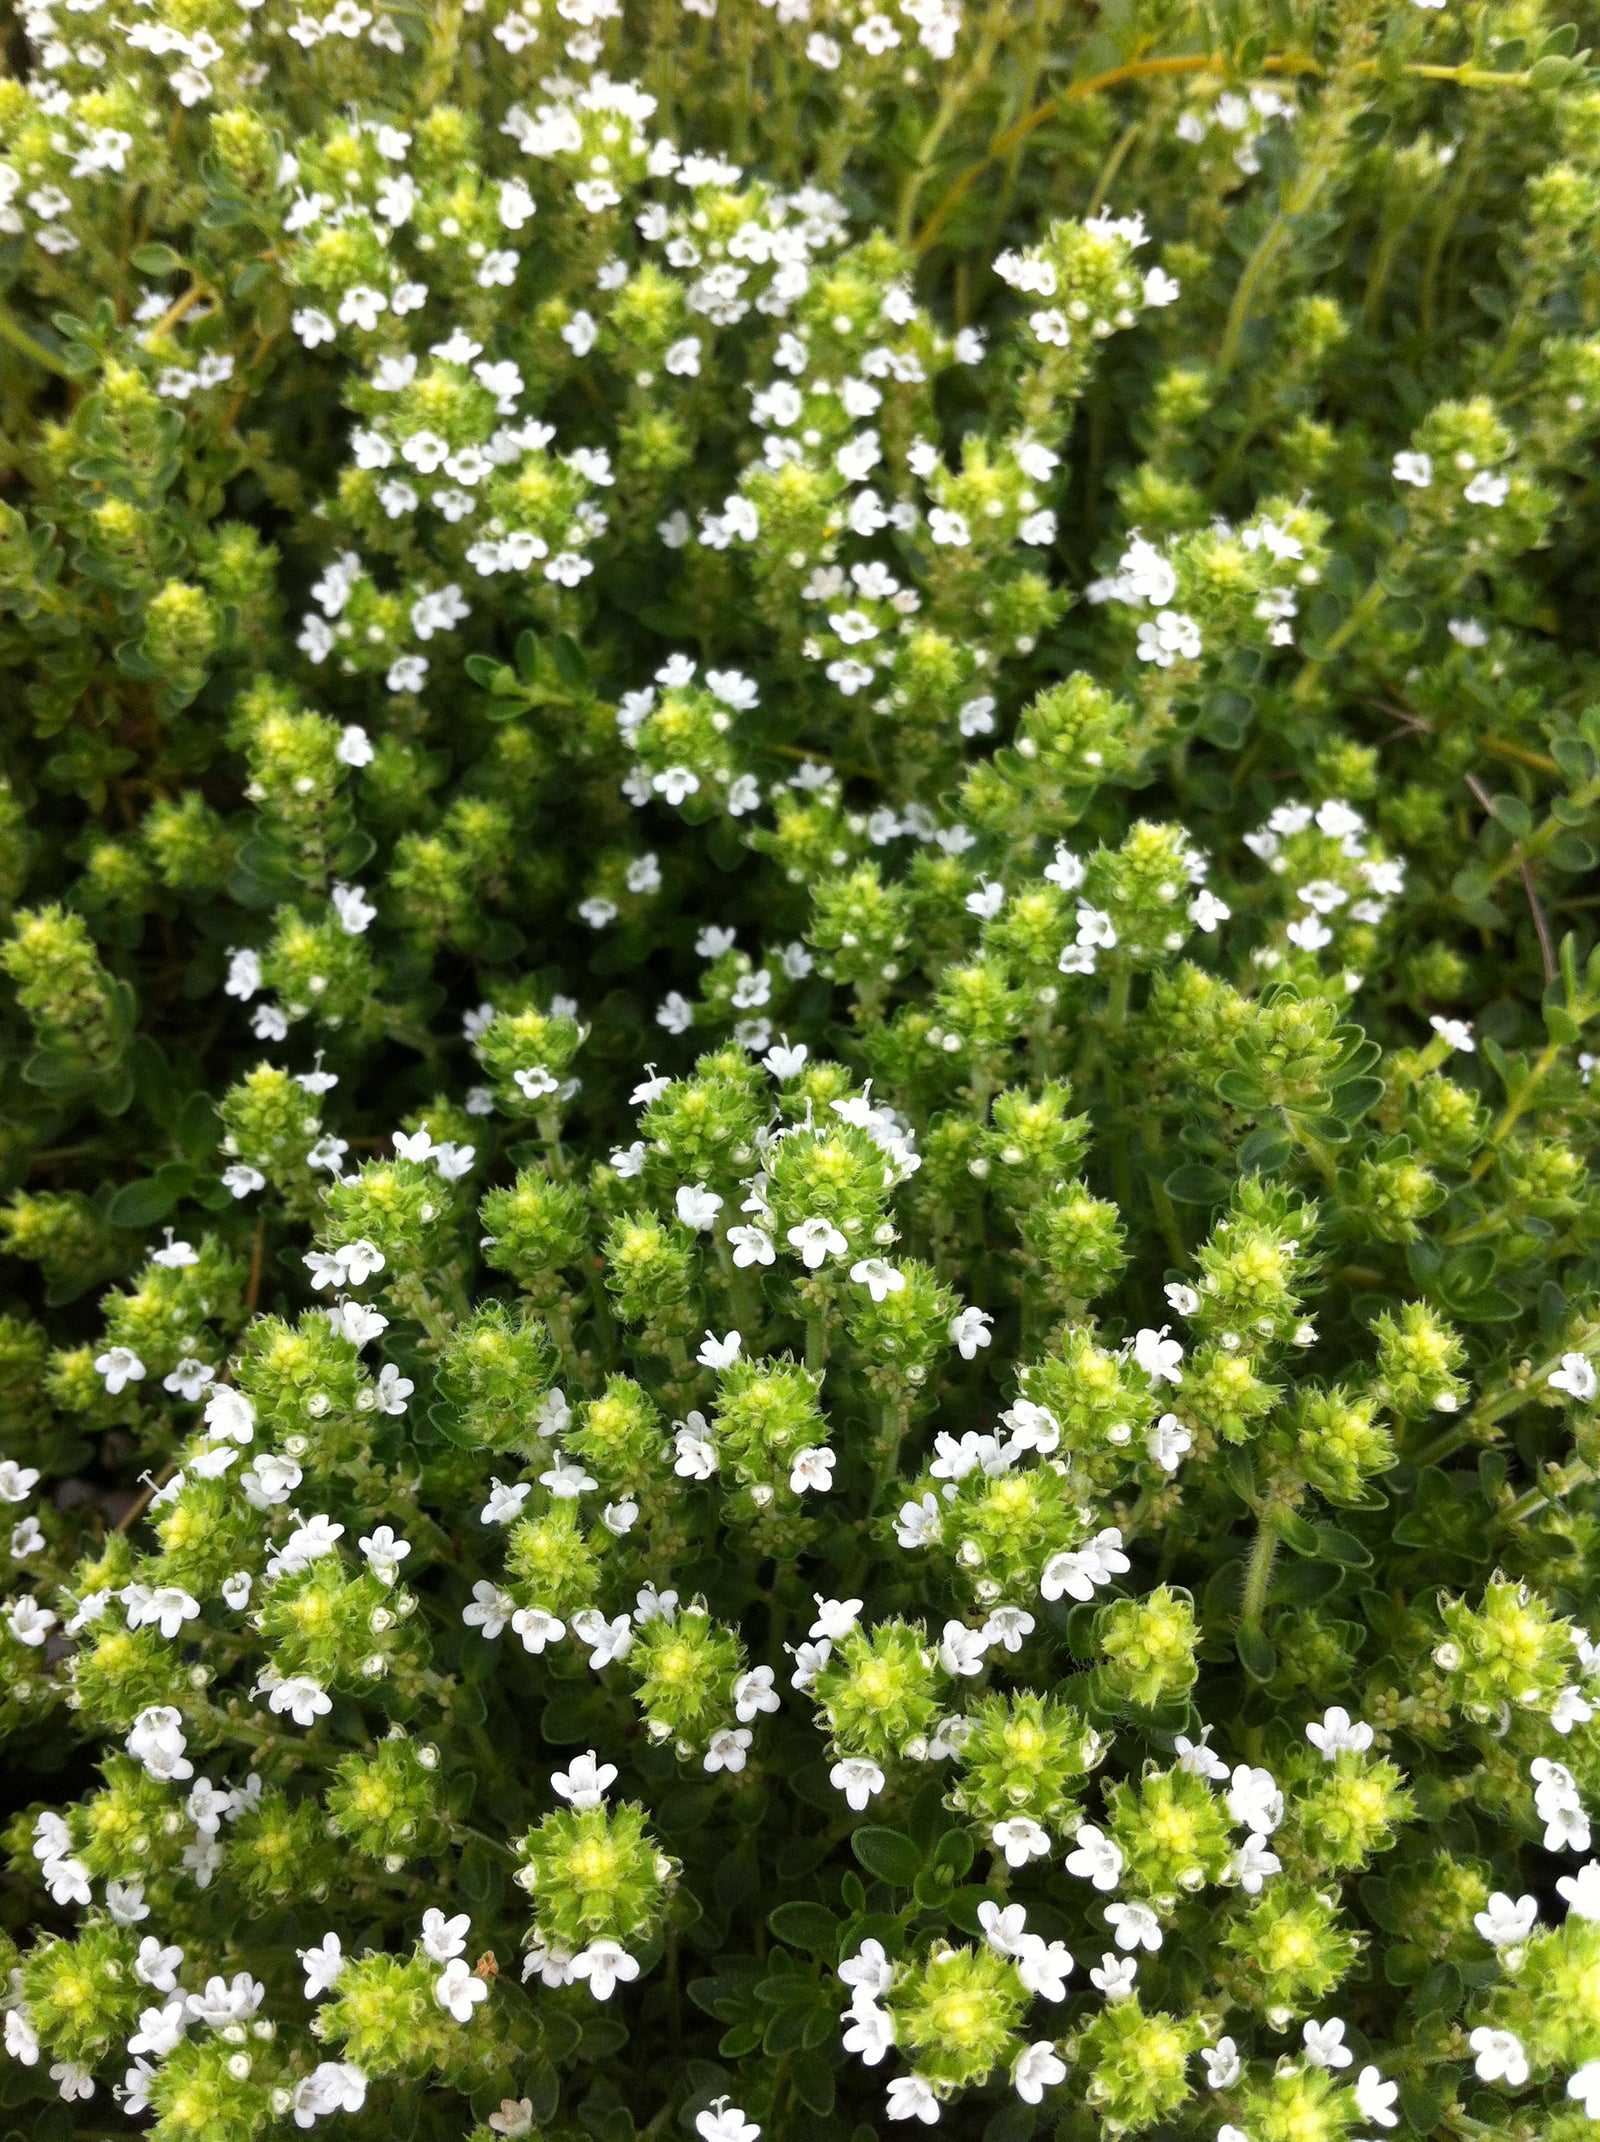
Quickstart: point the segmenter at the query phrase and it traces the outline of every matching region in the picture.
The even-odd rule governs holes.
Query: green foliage
[[[17,2133],[251,2142],[324,2124],[363,2138],[835,2142],[943,2121],[965,2136],[1336,2142],[1374,2131],[1575,2142],[1600,2114],[1600,1562],[1599,674],[1593,632],[1600,397],[1600,89],[1591,26],[1522,1],[1231,8],[724,0],[96,6],[21,9],[0,105],[0,1127],[3,1893],[1,2097]]]

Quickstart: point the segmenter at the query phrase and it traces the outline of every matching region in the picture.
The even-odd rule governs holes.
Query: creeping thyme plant
[[[8,14],[0,106],[0,1408],[1,2136],[243,2142],[315,2129],[361,2138],[866,2142],[902,2121],[996,2142],[1150,2135],[1197,2142],[1580,2142],[1600,2110],[1600,1190],[1589,1167],[1600,1117],[1600,576],[1600,24],[1530,0],[1118,0],[217,0],[27,0]]]

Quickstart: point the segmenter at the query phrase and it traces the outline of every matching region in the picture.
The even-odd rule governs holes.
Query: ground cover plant
[[[694,0],[59,2],[9,15],[0,104],[0,1157],[3,1830],[0,2133],[231,2142],[315,2129],[361,2137],[847,2142],[933,2125],[991,2142],[1145,2134],[1220,2142],[1587,2137],[1600,2113],[1600,1760],[1596,828],[1600,813],[1600,86],[1588,24],[1530,2],[1317,6]]]

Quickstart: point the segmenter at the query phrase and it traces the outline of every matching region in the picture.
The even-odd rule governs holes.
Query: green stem
[[[1258,1630],[1263,1616],[1279,1543],[1274,1512],[1269,1508],[1261,1513],[1247,1566],[1241,1605],[1241,1624],[1245,1629]]]
[[[4,304],[0,302],[0,338],[21,354],[61,379],[71,376],[65,364],[33,338]]]

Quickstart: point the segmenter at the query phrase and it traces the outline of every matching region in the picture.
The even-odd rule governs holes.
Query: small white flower
[[[833,1472],[836,1461],[834,1453],[825,1447],[808,1447],[797,1452],[793,1460],[789,1483],[791,1491],[797,1494],[812,1491],[825,1493],[831,1490],[833,1483]]]
[[[1236,2043],[1230,2036],[1223,2036],[1214,2048],[1202,2048],[1202,2059],[1206,2065],[1208,2086],[1214,2090],[1228,2089],[1237,2082],[1242,2072],[1242,2063]]]
[[[680,1222],[697,1232],[711,1232],[724,1202],[723,1198],[701,1183],[691,1186],[680,1186],[675,1195],[675,1208]]]
[[[1018,2057],[1012,2068],[1013,2087],[1021,2101],[1030,2104],[1040,2104],[1045,2090],[1065,2080],[1067,2069],[1052,2041],[1042,2040],[1029,2045]]]
[[[842,2041],[845,2051],[854,2053],[868,2066],[877,2066],[896,2042],[897,2030],[893,2016],[870,1999],[858,1996],[845,2018],[846,2026]]]
[[[1346,2026],[1341,2018],[1333,2018],[1326,2022],[1308,2020],[1303,2027],[1303,2040],[1306,2058],[1312,2065],[1327,2069],[1341,2069],[1352,2064],[1354,2055],[1343,2043]]]
[[[511,1626],[514,1632],[521,1637],[524,1647],[530,1654],[540,1655],[549,1643],[559,1641],[566,1633],[565,1623],[541,1608],[518,1609],[511,1618]]]
[[[819,1270],[826,1258],[845,1254],[849,1247],[846,1237],[831,1221],[814,1216],[787,1230],[787,1240],[799,1253],[807,1270]]]
[[[603,1940],[594,1943],[573,1958],[571,1968],[574,1977],[586,1980],[593,1998],[608,2001],[619,1982],[630,1982],[639,1976],[639,1962],[614,1941]]]
[[[1559,1877],[1556,1885],[1558,1892],[1567,1903],[1571,1914],[1586,1920],[1600,1920],[1600,1861],[1591,1860],[1578,1869],[1576,1875]]]
[[[696,1358],[700,1365],[717,1372],[724,1371],[734,1366],[740,1357],[742,1338],[738,1330],[729,1331],[720,1341],[708,1328]]]
[[[1490,1895],[1486,1909],[1474,1915],[1474,1925],[1483,1939],[1497,1949],[1519,1946],[1527,1940],[1538,1918],[1538,1901],[1531,1893],[1515,1899],[1497,1890]]]
[[[1386,2128],[1393,2128],[1399,2124],[1399,2118],[1391,2109],[1399,2094],[1399,2084],[1384,2080],[1376,2066],[1369,2065],[1362,2068],[1355,2083],[1355,2095],[1358,2108],[1363,2118]],[[1597,2083],[1600,2083],[1600,2067],[1596,2067]]]
[[[1073,1849],[1065,1861],[1066,1870],[1071,1874],[1090,1881],[1097,1890],[1108,1892],[1115,1888],[1123,1867],[1123,1855],[1119,1846],[1093,1825],[1085,1823],[1078,1830]]]
[[[859,1261],[851,1267],[850,1276],[852,1282],[866,1287],[874,1303],[883,1303],[889,1294],[902,1292],[907,1284],[904,1274],[881,1258],[874,1257]]]
[[[129,1383],[143,1380],[146,1374],[145,1365],[130,1348],[116,1344],[95,1358],[94,1367],[101,1376],[108,1395],[117,1396]]]
[[[489,1989],[486,1981],[475,1976],[462,1957],[456,1955],[433,1985],[434,1998],[458,2023],[469,2024],[475,2006],[488,1998]]]
[[[1164,1937],[1155,1912],[1147,1905],[1136,1901],[1111,1904],[1103,1909],[1103,1916],[1114,1931],[1114,1938],[1119,1948],[1130,1951],[1142,1948],[1151,1953],[1159,1951]]]
[[[727,1239],[732,1249],[734,1266],[741,1269],[754,1265],[769,1266],[775,1262],[776,1252],[770,1236],[762,1229],[753,1225],[739,1225],[727,1229]]]
[[[845,1796],[848,1806],[859,1813],[865,1810],[871,1797],[883,1790],[886,1783],[885,1774],[875,1762],[865,1758],[846,1758],[834,1763],[829,1772],[830,1783]]]
[[[1326,1761],[1332,1762],[1343,1752],[1364,1753],[1372,1747],[1374,1739],[1373,1728],[1366,1723],[1352,1720],[1347,1710],[1340,1706],[1331,1706],[1325,1711],[1322,1721],[1308,1723],[1305,1728],[1306,1737]]]
[[[704,2142],[756,2142],[762,2131],[759,2124],[749,2121],[743,2109],[731,2105],[727,2097],[723,2096],[713,2100],[709,2108],[696,2116],[695,2129]]]
[[[1130,1997],[1133,1993],[1138,1967],[1134,1957],[1120,1957],[1113,1951],[1103,1952],[1099,1967],[1090,1970],[1090,1981],[1109,2001],[1113,2002]]]
[[[939,2099],[932,2085],[918,2074],[895,2077],[888,2086],[887,2113],[890,2120],[904,2120],[914,2118],[923,2124],[936,2124],[940,2117]]]
[[[1049,1834],[1032,1818],[1019,1816],[1005,1819],[992,1826],[991,1841],[995,1848],[1003,1854],[1008,1866],[1014,1869],[1028,1865],[1032,1859],[1046,1857],[1050,1850]]]
[[[296,1951],[306,1976],[305,1995],[306,2000],[317,2000],[336,1983],[345,1966],[340,1938],[336,1932],[328,1932],[317,1947]]]
[[[1449,1050],[1474,1054],[1476,1045],[1471,1026],[1464,1021],[1454,1020],[1430,1014],[1430,1024],[1434,1031],[1446,1044]]]
[[[1520,2039],[1511,2031],[1480,2026],[1471,2032],[1468,2043],[1475,2056],[1474,2069],[1479,2079],[1486,2082],[1503,2080],[1514,2089],[1527,2082],[1530,2070],[1525,2050]]]
[[[703,1767],[709,1774],[725,1770],[731,1774],[741,1772],[746,1764],[747,1752],[753,1741],[753,1732],[747,1727],[721,1729],[712,1734],[703,1761]]]
[[[1180,1342],[1167,1336],[1168,1327],[1164,1326],[1159,1329],[1143,1328],[1136,1333],[1132,1349],[1134,1361],[1154,1383],[1168,1382],[1178,1386],[1183,1380],[1180,1365],[1184,1350]]]
[[[1580,1403],[1586,1404],[1593,1400],[1600,1389],[1600,1375],[1587,1356],[1578,1352],[1568,1352],[1562,1356],[1559,1366],[1548,1375],[1547,1382],[1551,1388],[1564,1392]]]

